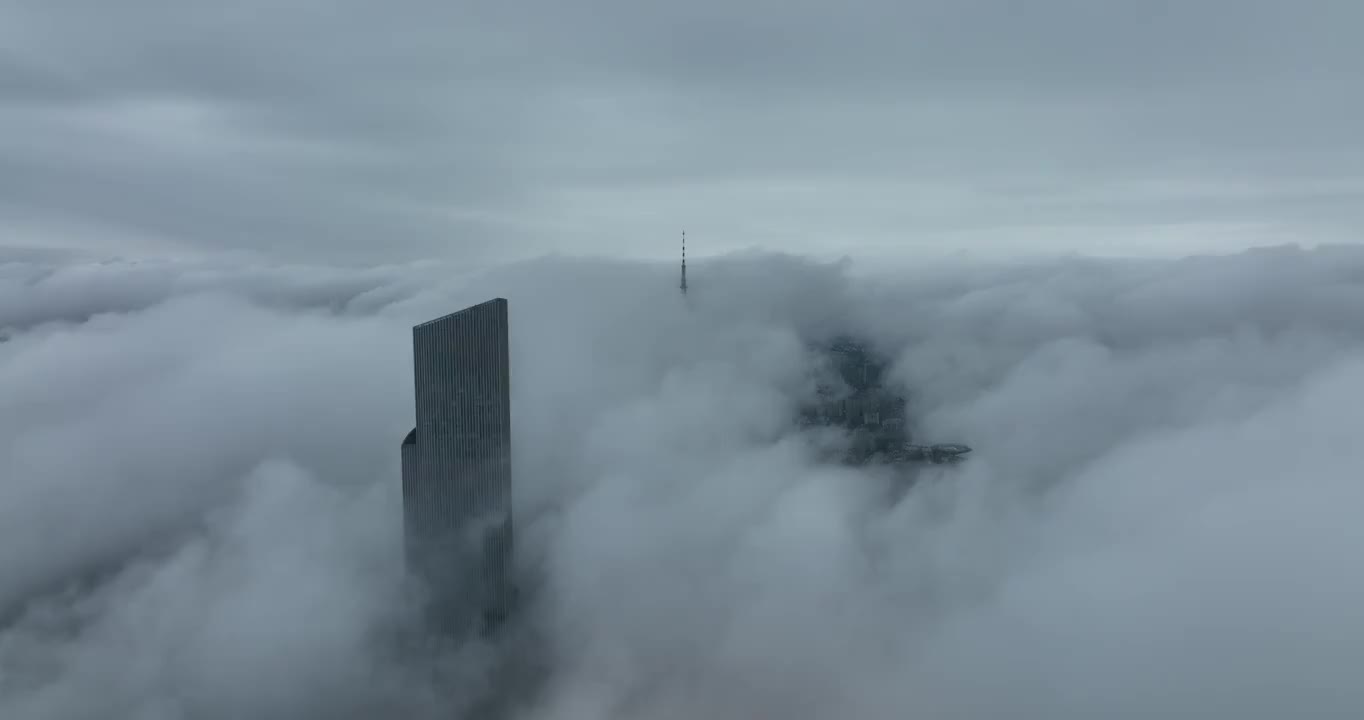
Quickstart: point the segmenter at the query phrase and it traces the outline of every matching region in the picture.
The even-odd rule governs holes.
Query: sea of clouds
[[[528,608],[550,675],[511,712],[524,719],[825,718],[1364,717],[1364,522],[1364,249],[1278,247],[1229,256],[1147,261],[1071,258],[997,264],[965,262],[895,270],[758,253],[694,262],[685,303],[672,266],[563,256],[479,270],[439,264],[364,269],[173,262],[0,261],[0,719],[421,718],[458,716],[489,681],[486,649],[425,647],[399,640],[414,622],[402,581],[398,444],[412,425],[411,325],[498,295],[511,302],[514,462],[519,563],[536,588]],[[791,428],[792,405],[809,390],[804,340],[842,329],[857,332],[896,358],[892,375],[909,388],[920,441],[972,444],[969,462],[930,471],[899,503],[887,505],[878,472],[819,466]]]

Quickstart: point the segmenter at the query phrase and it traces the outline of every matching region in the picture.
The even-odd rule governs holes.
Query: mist
[[[1364,568],[1351,554],[1364,539],[1356,511],[1364,502],[1364,248],[1287,246],[1177,260],[1057,259],[894,268],[754,252],[694,261],[684,302],[671,264],[560,257],[473,268],[435,263],[360,270],[304,265],[15,259],[0,266],[0,718],[450,718],[490,681],[486,647],[418,648],[398,640],[415,622],[403,589],[398,444],[412,424],[411,325],[498,295],[511,310],[514,474],[519,564],[537,587],[531,612],[551,674],[514,712],[522,719],[752,717],[832,718],[1353,717],[1363,716]],[[881,471],[819,465],[790,417],[809,384],[805,339],[853,331],[893,358],[892,376],[907,388],[918,440],[971,444],[972,458],[956,467],[929,469],[897,503],[887,503]]]

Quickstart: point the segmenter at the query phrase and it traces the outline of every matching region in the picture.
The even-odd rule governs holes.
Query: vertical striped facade
[[[448,630],[461,631],[475,625],[497,624],[511,612],[514,599],[511,487],[508,308],[506,299],[497,298],[413,327],[416,424],[401,446],[405,544],[409,569],[420,577],[430,591],[434,622]]]

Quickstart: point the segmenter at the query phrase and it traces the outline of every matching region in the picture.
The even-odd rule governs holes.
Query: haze
[[[1364,718],[1364,568],[1356,559],[1364,494],[1364,280],[1360,4],[1353,2],[764,2],[318,2],[217,4],[21,0],[0,7],[0,716],[3,720],[460,718],[496,676],[496,647],[413,645],[418,620],[403,592],[398,443],[412,426],[411,325],[499,295],[510,300],[517,558],[537,592],[525,620],[541,632],[548,684],[514,699],[512,717],[534,720],[730,718]],[[804,338],[835,329],[852,331],[889,354],[923,442],[968,442],[970,461],[936,470],[891,506],[882,472],[820,465],[791,425],[794,404],[810,390]],[[677,237],[690,238],[688,302],[677,294]]]

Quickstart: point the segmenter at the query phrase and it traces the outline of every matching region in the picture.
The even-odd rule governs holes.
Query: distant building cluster
[[[887,361],[867,346],[848,336],[841,336],[818,349],[828,365],[828,372],[817,381],[815,401],[800,411],[801,425],[838,427],[847,432],[849,443],[843,461],[849,464],[860,465],[874,462],[897,463],[942,463],[959,461],[972,449],[962,444],[913,444],[907,421],[907,399],[887,382]]]
[[[884,382],[886,365],[865,346],[845,336],[820,349],[828,362],[827,373],[817,381],[815,402],[801,410],[802,425],[838,426],[848,431],[850,442],[846,461],[856,464],[865,463],[879,454],[889,453],[907,441],[906,418],[906,399],[886,386]]]

